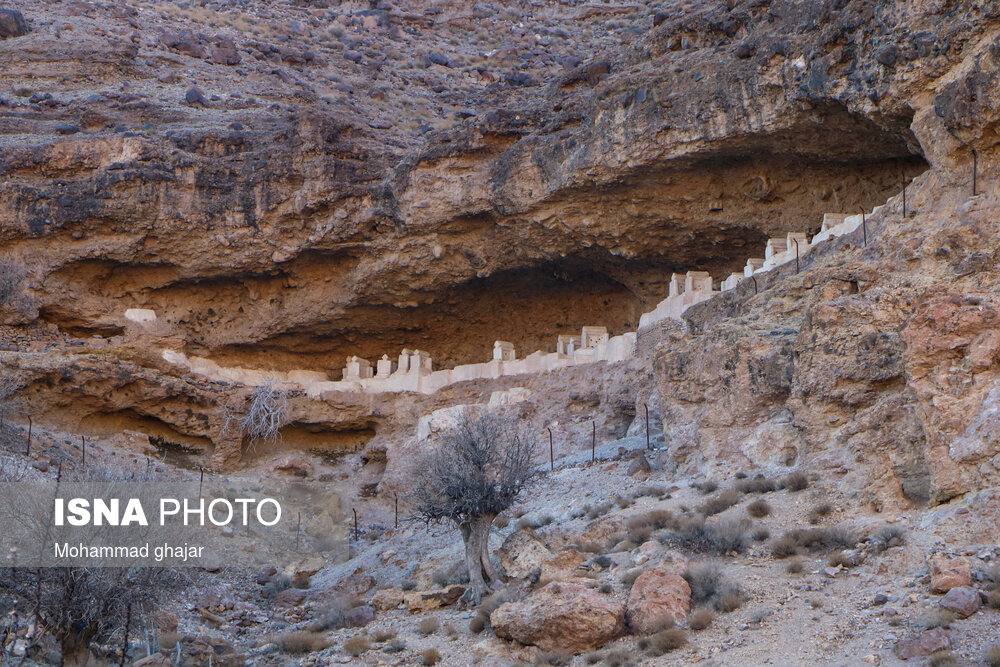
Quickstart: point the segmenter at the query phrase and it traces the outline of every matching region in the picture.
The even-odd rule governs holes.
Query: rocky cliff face
[[[347,353],[373,358],[406,346],[426,348],[440,365],[484,360],[494,338],[512,340],[520,352],[551,347],[553,336],[595,323],[620,334],[665,295],[670,271],[702,268],[720,277],[760,251],[769,234],[817,229],[823,213],[879,205],[908,183],[912,216],[903,223],[872,220],[872,243],[814,264],[750,299],[747,286],[690,314],[690,329],[660,349],[657,374],[676,459],[681,466],[736,450],[752,461],[818,457],[877,483],[867,492],[880,502],[899,496],[942,499],[992,479],[989,399],[996,366],[990,335],[996,230],[988,224],[993,199],[971,195],[972,150],[979,150],[980,188],[992,189],[1000,14],[988,2],[910,2],[905,8],[857,1],[729,1],[645,6],[439,3],[365,9],[331,3],[257,3],[256,7],[16,2],[27,28],[0,41],[9,86],[0,92],[0,245],[6,262],[24,267],[22,291],[4,311],[10,348],[62,350],[125,333],[124,309],[150,307],[172,326],[177,346],[227,365],[326,370],[336,377]],[[125,413],[160,420],[181,436],[221,442],[219,414],[181,416],[169,401],[137,398],[79,404],[79,424]],[[99,347],[112,365],[133,360],[114,342]],[[350,428],[366,434],[372,425],[352,412]],[[857,458],[884,451],[879,461],[857,467]]]

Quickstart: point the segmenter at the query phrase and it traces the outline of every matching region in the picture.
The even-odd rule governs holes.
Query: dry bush
[[[387,653],[397,653],[401,652],[406,649],[406,645],[405,641],[400,638],[393,638],[382,650]]]
[[[380,629],[375,631],[371,636],[371,640],[376,643],[383,643],[396,637],[397,633],[394,629],[389,628],[385,629]]]
[[[647,639],[649,643],[647,651],[652,657],[660,656],[683,647],[687,642],[686,632],[682,628],[673,627],[658,632],[648,637]]]
[[[360,635],[346,640],[343,645],[343,649],[349,656],[357,657],[367,652],[370,648],[370,641],[365,635]]]
[[[836,551],[829,556],[827,563],[829,567],[837,567],[839,566],[846,569],[854,566],[855,562],[846,554],[842,551]]]
[[[746,508],[748,513],[755,518],[761,518],[771,515],[772,509],[768,502],[762,499],[758,499],[748,504]]]
[[[771,553],[774,558],[782,559],[798,554],[798,542],[792,537],[787,535],[771,543]]]
[[[789,562],[786,567],[786,571],[790,574],[798,574],[802,573],[804,569],[804,565],[802,561],[798,559],[796,559]]]
[[[566,651],[556,650],[551,651],[544,651],[537,654],[533,662],[533,665],[557,667],[564,667],[570,665],[573,658],[572,654]]]
[[[808,478],[803,472],[794,472],[786,476],[782,482],[782,487],[787,490],[794,492],[801,491],[809,487],[809,482]]]
[[[880,554],[890,548],[904,545],[906,541],[906,531],[902,526],[894,525],[885,525],[876,530],[870,539],[870,544],[873,551]]]
[[[809,522],[814,525],[819,523],[822,517],[826,517],[832,513],[834,508],[830,503],[825,502],[813,507],[809,514]]]
[[[630,517],[627,522],[627,539],[635,543],[639,544],[648,540],[654,530],[677,526],[677,520],[669,510],[652,510],[647,513]]]
[[[961,664],[957,655],[951,651],[944,650],[936,652],[930,655],[927,663],[928,667],[956,667]]]
[[[458,631],[452,624],[448,623],[442,626],[442,631],[447,637],[452,638],[456,637],[458,635]]]
[[[612,502],[605,501],[590,508],[587,513],[587,517],[592,520],[605,515],[615,506]]]
[[[361,601],[357,598],[344,595],[339,595],[334,598],[318,615],[316,619],[311,623],[308,629],[314,632],[320,632],[340,629],[346,626],[346,615],[351,609],[360,605]]]
[[[469,624],[470,631],[477,634],[483,631],[489,624],[489,618],[492,613],[504,603],[518,601],[524,597],[524,593],[512,587],[508,587],[483,598]]]
[[[760,494],[772,492],[778,489],[778,484],[773,480],[767,478],[762,475],[758,475],[751,479],[743,479],[736,483],[735,488],[740,492],[745,494],[756,493]]]
[[[575,544],[578,550],[585,553],[601,554],[605,551],[606,546],[596,541],[580,541]]]
[[[942,628],[949,628],[958,618],[957,614],[952,610],[941,608],[937,608],[921,616],[917,623],[925,629]]]
[[[987,604],[990,608],[1000,610],[1000,589],[994,589],[988,593],[987,600]]]
[[[667,495],[667,490],[665,486],[653,484],[647,484],[640,487],[634,494],[636,498],[646,496],[658,498]]]
[[[706,516],[711,516],[722,512],[738,503],[741,498],[739,492],[732,490],[726,490],[708,499],[698,507],[698,511]]]
[[[798,546],[813,551],[831,551],[839,549],[846,549],[854,547],[856,543],[856,537],[853,532],[841,526],[836,526],[827,528],[803,529],[795,529],[786,533],[786,537],[793,539]]]
[[[742,553],[748,545],[750,525],[747,520],[730,520],[709,524],[702,515],[681,518],[676,528],[665,532],[658,536],[662,544],[691,552],[721,555],[732,553]]]
[[[415,590],[417,585],[415,581],[411,580],[404,580],[400,587],[402,591],[407,592]]]
[[[635,581],[643,572],[646,569],[642,567],[638,567],[627,570],[621,577],[622,584],[629,588],[633,585]]]
[[[625,509],[629,507],[635,503],[633,498],[621,496],[620,495],[615,497],[614,501],[620,509]]]
[[[701,563],[689,567],[682,575],[688,583],[691,590],[691,600],[693,605],[712,605],[715,609],[725,612],[731,611],[737,608],[742,604],[743,596],[739,585],[726,579],[718,565],[711,563]]]
[[[598,592],[607,595],[613,593],[614,589],[612,585],[608,583],[602,583],[598,588]]]
[[[634,659],[629,651],[625,649],[614,649],[609,651],[602,656],[604,663],[607,667],[632,667],[635,663]]]
[[[1000,588],[1000,565],[993,565],[982,572],[982,579],[988,591]]]
[[[441,656],[438,650],[434,648],[428,648],[421,653],[421,658],[422,664],[430,666],[436,664],[441,660]]]
[[[715,618],[715,613],[709,608],[701,607],[692,611],[688,616],[688,624],[691,630],[696,631],[701,631],[708,628]]]
[[[700,491],[701,493],[706,495],[712,493],[718,489],[719,485],[715,480],[707,480],[698,484],[693,484],[692,486]]]
[[[993,645],[986,650],[984,657],[984,661],[988,667],[1000,667],[1000,645]]]
[[[329,647],[331,643],[322,632],[306,631],[291,631],[269,636],[266,641],[276,644],[282,652],[294,655],[313,653]]]
[[[433,583],[442,588],[457,584],[467,584],[469,580],[468,571],[463,560],[459,559],[447,566],[439,569],[434,572],[431,577]]]
[[[288,402],[286,394],[276,388],[273,380],[268,380],[265,384],[255,388],[249,398],[242,416],[235,418],[241,433],[247,441],[249,449],[253,450],[258,443],[268,443],[280,440],[280,430],[287,422]],[[225,430],[229,430],[234,417],[227,412]]]
[[[435,633],[439,629],[440,625],[438,619],[435,617],[427,617],[429,618],[422,619],[418,625],[418,631],[425,636],[428,636]]]
[[[759,527],[754,530],[751,535],[752,539],[757,542],[761,542],[765,541],[770,538],[770,530],[766,527]]]

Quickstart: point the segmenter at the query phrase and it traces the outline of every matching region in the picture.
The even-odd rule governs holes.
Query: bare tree
[[[495,517],[511,506],[521,492],[542,473],[534,464],[536,445],[534,438],[521,430],[513,419],[486,412],[476,416],[464,415],[455,428],[443,434],[437,448],[419,460],[412,472],[412,490],[409,500],[419,519],[434,522],[450,520],[456,524],[463,538],[470,585],[464,597],[466,602],[476,604],[500,582],[490,559],[488,541],[491,524]]]
[[[127,611],[130,606],[136,610],[156,599],[167,586],[178,581],[179,575],[165,568],[91,568],[50,567],[46,568],[5,568],[0,571],[0,600],[15,608],[22,619],[37,617],[39,629],[53,636],[60,643],[63,666],[85,666],[90,658],[90,642],[107,637],[124,626]]]

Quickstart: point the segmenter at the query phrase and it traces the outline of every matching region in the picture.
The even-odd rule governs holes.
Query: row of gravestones
[[[235,367],[223,367],[207,359],[189,356],[174,350],[163,350],[162,355],[165,360],[190,372],[215,380],[257,386],[270,382],[293,384],[314,398],[331,391],[349,391],[374,393],[410,391],[430,394],[452,383],[481,379],[495,379],[502,376],[538,373],[600,361],[618,362],[634,355],[637,331],[611,337],[605,327],[583,327],[580,336],[558,335],[554,353],[538,351],[518,360],[513,344],[505,341],[494,341],[492,361],[434,371],[431,356],[425,351],[404,349],[395,361],[385,354],[375,365],[357,356],[348,357],[341,381],[330,381],[325,373],[313,371],[265,371]],[[804,233],[791,232],[784,237],[768,240],[763,258],[749,258],[742,273],[735,272],[721,282],[721,292],[733,289],[742,280],[794,260],[828,239],[855,231],[863,223],[863,215],[825,214],[821,231],[810,242]],[[667,318],[680,319],[685,309],[721,293],[713,288],[712,276],[702,271],[690,271],[683,275],[673,274],[670,281],[669,294],[654,310],[641,316],[638,329],[642,331]],[[156,314],[151,310],[131,309],[125,312],[126,319],[142,327],[156,325]]]

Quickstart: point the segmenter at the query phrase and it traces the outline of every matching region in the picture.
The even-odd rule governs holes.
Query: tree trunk
[[[470,522],[459,526],[465,546],[465,553],[470,582],[463,599],[468,604],[474,606],[479,604],[483,596],[492,590],[492,584],[498,579],[489,559],[488,541],[491,522],[491,517],[478,517]]]
[[[94,633],[86,631],[80,634],[69,633],[61,638],[61,664],[65,667],[85,667],[89,661],[90,655],[89,643]]]

